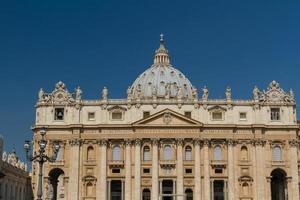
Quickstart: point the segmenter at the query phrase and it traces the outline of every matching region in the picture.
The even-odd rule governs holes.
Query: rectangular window
[[[54,119],[55,120],[59,121],[64,120],[64,108],[55,108]]]
[[[240,112],[239,115],[240,120],[247,120],[247,116],[246,112]]]
[[[118,168],[113,168],[112,171],[112,173],[120,173],[120,169]]]
[[[223,118],[223,113],[221,112],[212,112],[212,119],[215,120],[222,120]]]
[[[88,115],[88,120],[90,121],[94,121],[95,119],[95,112],[89,112]]]
[[[150,169],[148,168],[143,168],[143,173],[145,174],[149,174],[150,173]]]
[[[280,119],[280,109],[278,108],[271,108],[271,120],[274,121],[279,121]]]
[[[218,174],[222,174],[223,170],[221,169],[217,169],[219,168],[215,169],[215,173]]]
[[[184,111],[184,115],[188,118],[191,118],[191,112],[190,111],[186,111],[185,113]]]
[[[190,168],[186,168],[185,171],[186,174],[191,174],[192,173],[192,169]]]
[[[150,116],[150,112],[148,111],[144,111],[143,114],[143,119],[145,119],[149,117]]]
[[[123,112],[113,112],[112,115],[112,119],[115,120],[122,120],[122,116],[123,118],[122,113]]]

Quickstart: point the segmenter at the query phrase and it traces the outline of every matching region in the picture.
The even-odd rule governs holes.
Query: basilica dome
[[[128,95],[132,94],[132,98],[149,99],[154,97],[159,99],[162,98],[169,98],[192,99],[197,97],[196,90],[192,85],[190,81],[186,78],[184,74],[175,68],[170,64],[170,59],[168,54],[168,50],[164,47],[164,40],[161,34],[160,44],[159,48],[155,51],[154,62],[149,68],[140,75],[138,77],[134,82],[131,87],[129,87]]]

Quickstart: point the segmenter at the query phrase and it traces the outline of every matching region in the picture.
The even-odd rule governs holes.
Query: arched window
[[[242,191],[244,196],[248,196],[249,194],[249,187],[248,183],[243,183],[242,186]]]
[[[120,161],[121,159],[121,150],[120,146],[116,145],[118,146],[114,146],[112,152],[112,160],[116,161]]]
[[[150,150],[149,146],[145,146],[143,150],[143,159],[144,161],[148,161],[152,159],[151,158]]]
[[[87,149],[87,160],[94,160],[95,159],[94,154],[94,148],[91,146],[90,145]]]
[[[222,158],[222,151],[220,146],[216,146],[214,149],[214,160],[221,160]]]
[[[281,161],[282,159],[282,152],[280,147],[278,146],[274,146],[273,149],[273,160],[276,161]]]
[[[242,146],[241,149],[241,160],[245,160],[244,161],[248,160],[248,150],[246,146]]]
[[[190,146],[186,146],[185,149],[185,160],[189,161],[192,160],[192,148]]]
[[[86,196],[89,197],[93,196],[93,184],[90,182],[89,181],[86,185]]]
[[[186,189],[185,192],[186,196],[186,200],[193,200],[193,193],[192,189]]]
[[[63,148],[59,148],[58,152],[57,153],[56,159],[54,160],[58,161],[61,161],[63,158],[62,159],[63,155]]]
[[[151,199],[151,195],[150,190],[146,188],[146,189],[143,190],[142,199],[143,200],[150,200]]]
[[[170,145],[166,145],[164,148],[164,160],[172,160],[172,150]]]

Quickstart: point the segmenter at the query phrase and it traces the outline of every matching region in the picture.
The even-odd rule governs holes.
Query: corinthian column
[[[131,140],[126,140],[125,145],[125,152],[126,150],[125,159],[125,200],[132,200],[131,196],[132,192],[131,187],[131,177],[132,179],[131,170]]]
[[[194,182],[195,180],[194,186],[195,184],[194,192],[195,200],[200,200],[201,198],[201,173],[200,164],[201,166],[200,157],[200,142],[202,142],[198,139],[197,138],[194,142],[195,161],[194,164],[195,173]]]
[[[159,140],[157,139],[152,139],[152,192],[151,199],[154,200],[158,200],[159,198],[159,196],[158,191],[159,193],[158,186],[159,188],[158,183],[158,144]]]
[[[139,139],[138,138],[135,142],[135,174],[134,179],[135,177],[135,182],[134,195],[135,193],[134,199],[136,200],[140,200],[141,194],[141,140]]]
[[[107,180],[106,182],[107,176],[106,170],[107,166],[107,140],[102,140],[98,141],[100,156],[99,162],[96,164],[98,164],[98,168],[99,184],[97,184],[96,197],[97,200],[107,200]],[[109,190],[108,192],[110,192]]]
[[[179,195],[183,195],[183,189],[184,185],[183,180],[184,176],[183,178],[183,139],[178,139],[177,142],[177,185],[176,183],[177,190],[177,194]],[[183,200],[183,196],[179,196],[178,195],[177,200]]]
[[[235,141],[231,140],[229,140],[227,141],[228,149],[228,200],[235,200],[235,184],[234,179],[235,181],[234,173],[235,169],[234,168],[234,146]]]
[[[205,139],[203,143],[204,157],[204,167],[203,165],[204,171],[204,200],[211,200],[210,191],[210,173],[209,152],[209,140]]]
[[[292,187],[292,196],[291,194],[292,200],[296,200],[300,199],[299,194],[299,185],[298,168],[298,161],[297,150],[299,146],[298,141],[296,140],[293,140],[289,141],[289,143],[290,148],[289,151],[290,151],[289,155],[291,166]],[[290,197],[290,194],[289,195]]]
[[[71,145],[70,152],[70,161],[70,170],[69,185],[68,190],[69,198],[73,200],[79,200],[79,172],[80,154],[80,150],[81,140],[77,139],[73,140],[68,143]]]
[[[264,200],[265,198],[265,180],[266,178],[264,169],[265,167],[263,147],[265,141],[258,139],[260,140],[255,140],[254,143],[256,151],[256,173],[256,185],[257,199],[260,200]]]

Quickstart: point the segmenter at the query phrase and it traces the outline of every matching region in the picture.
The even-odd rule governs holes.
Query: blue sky
[[[62,0],[42,1],[38,0],[18,1],[0,1],[0,85],[1,89],[0,118],[1,123],[0,132],[5,137],[5,150],[11,150],[15,145],[19,154],[23,156],[22,146],[25,139],[31,138],[32,134],[30,128],[34,121],[34,108],[39,88],[43,87],[48,92],[52,91],[56,82],[63,80],[71,92],[78,84],[83,89],[83,98],[94,99],[99,98],[101,89],[105,86],[109,87],[110,97],[117,98],[125,97],[127,87],[151,64],[154,51],[158,46],[160,33],[164,33],[166,45],[170,52],[172,64],[184,73],[196,87],[201,88],[205,85],[210,89],[210,98],[222,98],[227,85],[231,85],[233,98],[245,99],[250,98],[254,84],[264,90],[272,79],[277,79],[285,90],[293,88],[297,98],[300,93],[300,85],[298,80],[300,76],[300,1],[281,1],[277,0],[255,1],[219,1],[215,0],[203,1],[179,1],[113,0],[70,1]]]

